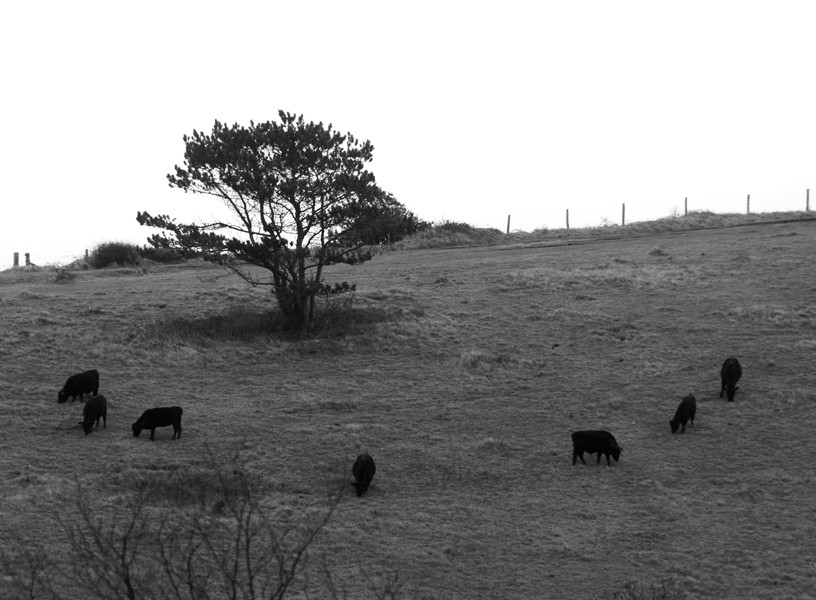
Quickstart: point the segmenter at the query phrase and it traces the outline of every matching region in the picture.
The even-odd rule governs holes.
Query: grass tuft
[[[248,493],[257,491],[262,487],[260,478],[248,475],[246,471],[236,467],[231,469],[215,468],[200,468],[178,465],[163,465],[153,468],[130,468],[119,474],[115,481],[121,491],[132,492],[145,496],[151,503],[181,507],[198,506],[206,509],[221,501],[246,497]]]
[[[735,307],[728,312],[729,319],[736,321],[745,321],[754,323],[761,322],[768,323],[780,327],[793,327],[816,328],[816,304],[796,306],[788,306],[756,304],[757,305]]]
[[[687,594],[680,588],[678,583],[672,579],[668,579],[657,584],[650,584],[635,580],[624,585],[622,589],[615,592],[610,596],[611,600],[682,600],[687,598]]]

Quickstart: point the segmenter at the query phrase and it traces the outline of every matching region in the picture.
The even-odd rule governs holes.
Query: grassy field
[[[349,598],[368,598],[391,585],[408,598],[606,598],[634,580],[649,588],[671,577],[678,598],[812,598],[816,589],[816,469],[812,454],[816,413],[816,224],[812,221],[645,235],[549,245],[386,252],[363,266],[335,268],[328,279],[358,283],[354,304],[337,323],[300,342],[280,332],[269,312],[270,297],[204,263],[82,272],[59,283],[50,271],[0,273],[0,387],[4,420],[0,451],[0,532],[11,565],[18,543],[70,562],[71,549],[65,527],[76,519],[78,482],[98,515],[116,514],[142,481],[177,490],[152,501],[153,512],[208,510],[214,499],[204,482],[215,464],[227,470],[235,453],[282,529],[318,518],[357,454],[367,450],[378,463],[370,493],[358,500],[349,484],[329,523],[317,536],[293,596],[323,597],[323,570]],[[80,403],[58,405],[55,396],[69,374],[97,367],[109,406],[107,429],[83,436]],[[611,430],[624,450],[618,465],[571,465],[571,431],[592,428]],[[131,436],[130,426],[146,407],[177,404],[185,408],[182,439],[171,442],[172,429],[157,429],[155,442]],[[719,398],[719,366],[731,355],[739,357],[744,372],[734,404]],[[698,399],[697,419],[684,435],[671,435],[668,422],[680,400],[690,392]],[[0,598],[14,597],[13,572],[0,579]]]

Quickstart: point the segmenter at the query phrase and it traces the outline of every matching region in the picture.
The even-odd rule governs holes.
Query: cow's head
[[[739,386],[732,386],[734,387],[729,386],[726,390],[726,393],[728,401],[733,401],[736,392],[739,388]]]
[[[134,437],[138,437],[140,434],[142,430],[141,425],[140,427],[138,423],[134,423],[133,425],[132,423],[132,429]]]
[[[365,491],[367,491],[367,486],[362,483],[354,481],[349,484],[356,488],[356,494],[358,497],[362,496]]]
[[[617,463],[619,460],[619,458],[622,452],[623,448],[622,446],[618,446],[611,452],[612,456],[615,460]]]
[[[64,391],[65,390],[60,390],[58,393],[58,403],[63,403],[67,401],[67,396]]]
[[[93,425],[93,421],[85,421],[81,422],[81,423],[86,436],[92,432]]]
[[[676,433],[677,430],[679,426],[679,422],[673,419],[669,421],[672,433]]]

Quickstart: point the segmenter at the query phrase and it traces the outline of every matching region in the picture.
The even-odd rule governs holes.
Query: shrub
[[[124,242],[104,242],[97,245],[90,254],[88,261],[92,268],[99,269],[111,266],[122,266],[129,265],[134,266],[139,264],[139,249],[136,245]]]
[[[435,224],[432,226],[444,232],[453,233],[457,233],[472,234],[476,228],[469,224],[462,222],[456,222],[447,220],[439,224]]]
[[[177,250],[172,248],[156,247],[145,245],[137,251],[140,257],[156,262],[166,264],[183,262],[187,259],[182,253]]]
[[[0,569],[7,583],[20,593],[14,597],[94,597],[102,600],[126,598],[170,598],[194,600],[221,598],[286,598],[302,596],[302,589],[311,585],[304,571],[318,534],[328,526],[347,484],[344,477],[337,478],[340,485],[329,493],[326,506],[310,512],[315,518],[286,517],[263,502],[263,495],[255,487],[260,478],[247,475],[238,456],[231,465],[211,465],[192,478],[180,481],[174,476],[186,472],[143,473],[139,480],[131,483],[127,473],[122,479],[132,490],[111,507],[98,502],[77,483],[74,515],[64,518],[57,516],[57,530],[64,533],[71,550],[67,556],[52,555],[45,547],[22,539],[8,551],[9,543],[0,550]],[[334,586],[329,573],[318,597],[347,597],[345,591]],[[195,506],[203,498],[219,500],[210,506]],[[67,587],[83,594],[64,596]],[[386,598],[385,591],[373,589],[377,597]],[[193,495],[182,488],[193,485]],[[167,494],[168,483],[175,488]]]

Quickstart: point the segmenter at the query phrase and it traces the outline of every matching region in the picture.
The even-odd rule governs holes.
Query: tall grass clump
[[[99,269],[111,266],[134,266],[140,263],[140,256],[138,246],[124,242],[114,241],[112,242],[104,242],[97,245],[89,255],[88,262],[92,268]]]
[[[495,244],[503,241],[504,232],[494,228],[477,228],[464,222],[444,221],[425,228],[403,241],[395,245],[401,249],[439,248],[461,246],[475,246]]]

